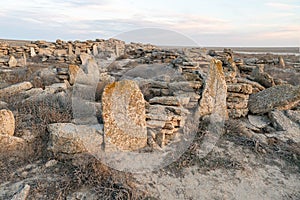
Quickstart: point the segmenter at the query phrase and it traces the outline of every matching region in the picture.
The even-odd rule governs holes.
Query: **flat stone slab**
[[[71,154],[82,153],[87,152],[94,153],[101,150],[101,146],[103,142],[103,136],[97,132],[101,132],[101,128],[94,126],[82,125],[78,125],[70,123],[57,123],[53,124],[49,124],[47,128],[50,134],[50,141],[49,150],[55,153]]]
[[[300,103],[300,86],[284,85],[279,85],[264,90],[255,94],[250,95],[249,101],[248,103],[248,107],[251,113],[258,114],[263,114],[273,110],[273,109],[284,110],[288,110]]]
[[[0,96],[11,95],[17,94],[17,93],[31,89],[34,86],[29,82],[20,82],[22,83],[18,83],[7,87],[2,89],[0,89]]]
[[[134,78],[138,77],[148,79],[157,77],[163,75],[167,75],[174,76],[174,75],[176,72],[177,71],[173,68],[164,64],[153,64],[149,65],[145,64],[141,64],[143,65],[139,65],[132,69],[126,72],[123,77],[134,77]]]
[[[251,94],[252,92],[252,85],[248,84],[228,84],[227,87],[228,92],[233,92],[247,94]]]
[[[270,118],[273,125],[278,131],[288,131],[297,133],[297,131],[300,137],[300,126],[290,119],[285,115],[285,111],[274,110],[274,111],[269,112],[269,118]]]
[[[250,123],[254,126],[258,128],[263,128],[269,125],[271,122],[268,117],[264,116],[254,115],[248,115],[248,119]]]
[[[164,96],[162,97],[155,97],[149,100],[149,103],[152,104],[158,104],[165,105],[174,106],[178,106],[182,104],[180,103],[179,98],[172,96]]]
[[[291,120],[295,122],[300,126],[300,110],[287,110],[285,114],[287,115],[285,116],[288,116]]]

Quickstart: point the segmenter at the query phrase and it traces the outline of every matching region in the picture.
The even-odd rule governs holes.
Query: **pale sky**
[[[49,40],[53,41],[57,39],[70,40],[81,40],[101,38],[107,39],[128,31],[141,29],[145,31],[129,34],[138,40],[149,30],[144,28],[157,28],[166,30],[165,35],[170,31],[174,32],[191,39],[201,46],[300,46],[300,0],[233,0],[229,1],[221,0],[131,0],[127,1],[122,0],[19,0],[8,0],[1,3],[0,12],[0,38],[9,39]],[[162,38],[162,44],[168,36]],[[152,38],[157,36],[152,34]]]

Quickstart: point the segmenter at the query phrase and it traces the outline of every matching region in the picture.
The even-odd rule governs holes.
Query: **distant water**
[[[300,56],[300,51],[299,53],[285,52],[258,52],[242,51],[234,51],[235,53],[244,54],[266,54],[281,55],[291,55]]]
[[[232,49],[235,53],[246,54],[265,54],[282,55],[291,55],[300,56],[300,48],[298,47],[227,47],[228,49]],[[224,47],[209,47],[206,49],[212,49],[218,51],[223,51]]]

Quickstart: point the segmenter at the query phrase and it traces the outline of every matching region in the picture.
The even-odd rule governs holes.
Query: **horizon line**
[[[90,39],[82,40],[78,39],[72,40],[65,40],[61,39],[59,40],[66,41],[72,41],[70,42],[79,41],[86,41],[90,40],[94,41],[97,39],[109,40],[110,39],[116,39],[122,41],[124,41],[126,44],[133,43],[149,44],[160,47],[164,47],[169,48],[169,47],[188,48],[232,48],[299,48],[299,52],[300,50],[300,45],[298,46],[284,46],[280,45],[272,46],[266,46],[258,45],[256,46],[252,45],[246,46],[248,45],[243,46],[239,45],[219,45],[221,46],[213,45],[203,45],[199,46],[187,45],[165,45],[149,43],[137,42],[133,42],[133,41],[128,43],[123,40],[115,38],[110,38],[106,39],[102,38],[93,38],[95,39]],[[12,41],[27,42],[43,41],[50,42],[54,42],[59,39],[59,38],[55,40],[37,39],[34,40],[30,39],[15,39],[9,38],[3,39],[5,38],[0,38],[0,42],[3,41],[9,41],[14,42]]]

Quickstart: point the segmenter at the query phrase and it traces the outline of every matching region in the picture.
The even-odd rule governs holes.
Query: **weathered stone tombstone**
[[[69,55],[73,55],[74,54],[73,51],[73,47],[72,43],[68,43],[68,53]]]
[[[36,55],[35,49],[32,47],[30,47],[30,55],[31,57],[35,57]]]
[[[23,52],[23,64],[22,62],[23,66],[26,66],[27,64],[27,59],[26,54],[27,53]]]
[[[79,66],[75,65],[69,65],[69,82],[72,86],[75,82],[76,78],[78,72],[80,68]]]
[[[75,55],[80,55],[81,53],[81,51],[79,47],[76,47],[75,50]]]
[[[82,65],[86,65],[88,61],[89,58],[90,60],[91,56],[90,55],[86,53],[82,53],[81,55],[80,53],[80,58]]]
[[[93,58],[86,54],[87,56],[84,65],[81,65],[80,69],[76,68],[77,72],[74,71],[75,81],[73,85],[72,99],[72,103],[74,122],[77,124],[97,124],[98,122],[96,115],[96,109],[94,104],[95,98],[95,93],[97,88],[97,84],[99,80],[99,71],[96,62]]]
[[[13,56],[11,56],[8,62],[9,67],[16,67],[17,65],[17,61],[15,57]]]
[[[225,77],[222,66],[222,62],[218,60],[212,59],[211,62],[208,77],[205,83],[205,87],[202,95],[202,99],[200,101],[199,111],[201,116],[209,115],[213,113],[218,113],[219,115],[223,115],[227,116],[227,108],[226,103],[227,91],[227,87],[225,79]]]
[[[4,109],[0,110],[0,134],[9,135],[11,136],[14,135],[15,127],[15,120],[13,114],[10,110],[9,110]]]
[[[97,45],[93,45],[93,55],[96,56],[98,55],[98,46]]]
[[[201,145],[201,149],[198,153],[199,157],[203,157],[213,149],[220,136],[224,133],[224,128],[225,120],[228,119],[228,114],[226,101],[227,95],[227,87],[225,78],[225,74],[223,70],[222,63],[220,60],[212,59],[210,65],[207,78],[206,78],[204,90],[203,90],[198,111],[200,116],[208,123],[206,126],[206,134]]]
[[[285,66],[285,62],[282,56],[280,56],[279,59],[279,66],[283,68],[285,68],[286,64]]]
[[[102,98],[103,111],[104,131],[105,137],[107,142],[114,145],[118,148],[122,150],[136,150],[145,147],[147,143],[147,137],[145,107],[145,101],[143,95],[138,86],[136,82],[129,80],[121,80],[123,81],[113,83],[106,86],[103,93]]]

